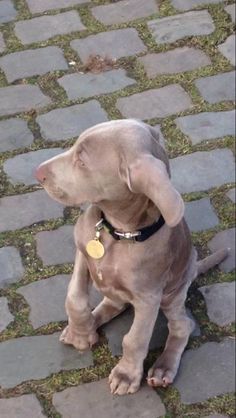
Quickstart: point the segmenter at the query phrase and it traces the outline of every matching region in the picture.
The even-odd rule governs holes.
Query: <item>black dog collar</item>
[[[102,218],[96,225],[96,230],[100,230],[104,227],[112,236],[115,240],[132,240],[138,242],[142,242],[146,240],[159,230],[165,223],[165,221],[162,215],[159,218],[156,222],[149,226],[141,228],[140,230],[133,232],[125,232],[117,231],[105,218],[104,214],[103,213],[101,214]]]

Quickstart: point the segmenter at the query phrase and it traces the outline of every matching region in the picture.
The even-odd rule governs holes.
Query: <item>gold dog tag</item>
[[[97,228],[101,227],[99,225],[97,226],[96,224],[96,229],[95,238],[87,243],[86,250],[90,257],[95,258],[93,259],[98,259],[102,258],[105,252],[105,250],[103,244],[99,241],[100,235],[100,230]]]
[[[105,252],[105,250],[103,245],[97,238],[89,241],[86,246],[86,250],[89,256],[95,259],[99,259],[102,258]]]

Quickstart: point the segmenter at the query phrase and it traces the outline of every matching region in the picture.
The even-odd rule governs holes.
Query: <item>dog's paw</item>
[[[122,359],[118,364],[118,365],[114,367],[110,374],[109,379],[110,389],[112,394],[123,395],[128,394],[132,394],[138,391],[140,384],[142,376],[142,370],[137,370],[137,366],[136,368],[135,365],[128,365],[122,364]]]
[[[70,326],[68,325],[63,331],[60,337],[60,341],[68,345],[73,345],[76,349],[80,351],[84,351],[92,347],[98,340],[98,335],[95,331],[89,334],[85,335],[81,335],[75,330]]]
[[[175,377],[178,369],[177,364],[173,365],[171,361],[169,361],[164,354],[158,359],[157,360],[152,367],[148,372],[147,382],[149,386],[154,387],[163,387],[165,388],[172,384]]]

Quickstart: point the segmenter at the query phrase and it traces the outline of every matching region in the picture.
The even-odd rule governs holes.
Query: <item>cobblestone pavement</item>
[[[0,0],[0,376],[0,418],[81,418],[105,417],[110,418],[167,418],[234,417],[234,348],[233,327],[235,303],[234,296],[235,241],[234,218],[235,200],[234,177],[234,146],[235,124],[234,101],[235,89],[234,67],[235,61],[234,42],[235,4],[230,0]],[[73,208],[65,208],[50,199],[35,181],[33,170],[40,162],[57,154],[69,147],[83,130],[99,122],[126,117],[140,118],[155,126],[170,156],[173,182],[186,201],[186,218],[192,232],[193,239],[201,257],[223,246],[231,247],[230,257],[219,266],[197,280],[190,289],[187,302],[189,314],[195,318],[196,328],[191,337],[174,385],[167,389],[152,390],[144,382],[138,394],[122,397],[110,396],[106,378],[121,352],[121,342],[132,321],[133,311],[129,310],[101,330],[99,344],[84,355],[59,343],[58,336],[66,323],[64,300],[73,265],[75,251],[72,230],[80,211]],[[159,314],[145,365],[145,372],[163,347],[167,334],[166,319]],[[92,289],[90,305],[95,306],[102,297]]]

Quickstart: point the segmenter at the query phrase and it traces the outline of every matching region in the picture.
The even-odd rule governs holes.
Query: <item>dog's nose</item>
[[[47,169],[45,164],[40,164],[35,171],[35,176],[36,178],[40,183],[44,183],[46,181],[47,177]]]

